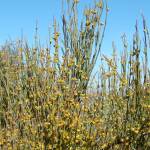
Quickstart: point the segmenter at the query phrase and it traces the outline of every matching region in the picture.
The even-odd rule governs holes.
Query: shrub
[[[108,10],[107,5],[100,1],[93,7],[85,10],[85,18],[81,24],[80,29],[78,23],[77,10],[78,0],[68,1],[69,11],[70,17],[65,18],[66,14],[62,15],[62,36],[58,29],[57,22],[54,20],[54,34],[50,43],[50,47],[42,48],[38,42],[36,46],[32,48],[25,42],[20,41],[12,46],[8,44],[1,49],[0,56],[0,113],[0,145],[1,149],[105,149],[150,149],[150,143],[149,135],[150,123],[149,117],[150,113],[150,69],[148,63],[148,50],[149,34],[144,17],[143,18],[144,39],[143,46],[141,43],[137,24],[133,40],[132,49],[128,49],[127,41],[125,36],[122,37],[123,45],[124,49],[119,63],[117,58],[115,46],[113,44],[113,55],[111,59],[104,55],[101,55],[101,64],[96,86],[91,84],[94,82],[92,72],[100,52],[106,26]],[[105,12],[104,25],[101,21],[102,13]],[[63,45],[58,41],[63,37]],[[143,58],[141,64],[141,57]]]

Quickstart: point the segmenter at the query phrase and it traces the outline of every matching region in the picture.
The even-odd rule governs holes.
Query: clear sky
[[[23,34],[32,44],[35,30],[36,19],[37,21],[38,19],[40,37],[43,44],[45,40],[48,39],[48,26],[52,24],[54,15],[60,22],[61,8],[61,0],[0,0],[0,44],[4,43],[5,40],[10,39],[15,40],[21,36],[21,31],[23,31]],[[150,0],[108,0],[108,3],[110,10],[108,18],[108,23],[102,50],[107,53],[111,52],[111,47],[112,41],[115,41],[117,47],[120,49],[121,42],[120,38],[123,33],[126,33],[128,38],[131,39],[136,19],[142,22],[141,17],[141,11],[144,14],[148,24],[150,27]],[[90,5],[94,0],[80,0],[81,4],[80,5],[80,10],[82,10],[85,5]]]

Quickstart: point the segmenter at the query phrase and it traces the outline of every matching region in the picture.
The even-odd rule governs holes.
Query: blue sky
[[[29,42],[33,43],[33,36],[34,38],[36,20],[38,20],[39,31],[42,43],[48,38],[48,26],[53,24],[53,19],[54,15],[58,21],[60,21],[61,9],[61,0],[0,0],[0,46],[6,40],[11,38],[13,40],[20,38],[22,30],[25,38],[29,39]],[[120,49],[121,42],[120,38],[123,33],[126,33],[128,38],[131,39],[134,31],[134,25],[137,18],[140,23],[141,19],[141,11],[144,14],[148,24],[150,27],[150,12],[149,14],[150,6],[150,0],[108,0],[108,4],[110,9],[108,20],[107,28],[103,45],[102,49],[104,53],[110,54],[112,50],[111,47],[112,41],[115,41],[117,47]],[[89,6],[94,0],[80,0],[80,11],[84,8],[85,5]]]

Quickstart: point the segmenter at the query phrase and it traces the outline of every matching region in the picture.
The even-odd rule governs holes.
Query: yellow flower
[[[123,86],[127,85],[128,82],[126,78],[124,76],[121,80],[122,86]]]
[[[62,79],[58,79],[60,80],[56,81],[60,84],[64,84],[66,82]]]
[[[85,16],[90,16],[91,12],[89,9],[86,9],[84,12]]]
[[[62,120],[59,120],[58,125],[58,127],[63,127],[65,124],[66,123]]]
[[[102,9],[103,8],[103,4],[102,0],[98,3],[97,2],[97,7]]]
[[[48,150],[52,150],[52,145],[49,144],[48,146]]]
[[[79,133],[76,137],[76,141],[74,142],[79,143],[82,139],[81,135],[79,135]]]
[[[75,5],[76,4],[79,3],[79,0],[74,0]]]
[[[103,149],[105,149],[107,146],[107,144],[104,144],[100,147]]]
[[[147,109],[150,109],[150,105],[146,104],[143,104],[142,106]]]
[[[58,58],[54,58],[54,63],[58,63]]]
[[[67,111],[64,111],[64,116],[67,118],[71,116],[69,111],[65,110]]]
[[[86,26],[89,27],[91,23],[88,19],[86,22]]]
[[[58,40],[59,34],[57,31],[55,34],[54,32],[54,38],[53,38],[56,42]]]
[[[0,146],[4,144],[6,142],[5,139],[2,138],[0,141]]]
[[[137,134],[139,133],[139,128],[131,128],[132,131]]]
[[[93,14],[96,14],[96,10],[91,10],[92,15]]]
[[[63,134],[63,138],[67,140],[69,139],[69,135],[67,131],[64,131]]]
[[[44,125],[44,127],[49,128],[47,127],[51,124],[49,122],[45,122]]]
[[[68,67],[72,67],[73,65],[73,63],[69,63],[68,66]]]
[[[71,80],[73,81],[77,81],[78,79],[74,77],[73,76]]]

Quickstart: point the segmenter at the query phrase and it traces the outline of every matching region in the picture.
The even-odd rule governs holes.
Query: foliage
[[[115,45],[113,45],[113,54],[111,59],[101,54],[101,64],[96,86],[91,84],[94,82],[92,72],[100,52],[106,25],[108,10],[107,5],[102,1],[97,2],[94,7],[85,10],[84,19],[79,29],[77,13],[77,6],[79,1],[68,1],[69,9],[67,13],[71,16],[62,15],[62,36],[59,32],[58,26],[56,21],[54,21],[54,33],[48,47],[42,48],[38,42],[35,47],[31,48],[28,46],[27,42],[19,41],[13,46],[8,44],[4,46],[0,52],[0,131],[0,149],[55,149],[78,149],[82,150],[91,149],[101,149],[105,150],[110,149],[150,149],[150,121],[149,117],[150,113],[150,69],[148,65],[148,42],[150,42],[149,33],[143,16],[144,41],[142,42],[139,36],[138,26],[136,23],[136,31],[133,38],[133,43],[130,51],[125,35],[122,37],[123,45],[123,51],[121,57],[118,61]],[[102,23],[102,16],[105,11],[105,16],[104,23]],[[63,37],[63,45],[59,42]]]

